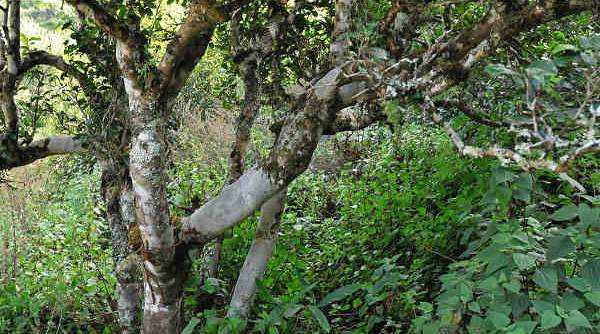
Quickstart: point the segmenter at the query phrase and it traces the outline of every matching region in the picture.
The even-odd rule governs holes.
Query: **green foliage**
[[[481,236],[472,241],[462,260],[451,265],[449,273],[441,276],[443,286],[440,295],[436,298],[433,311],[423,315],[413,323],[413,331],[426,333],[434,328],[440,332],[497,333],[547,333],[596,328],[600,328],[599,308],[597,302],[600,255],[599,251],[600,223],[597,214],[600,208],[581,202],[577,205],[566,203],[559,207],[552,205],[544,200],[558,201],[556,194],[544,192],[537,179],[530,190],[533,195],[532,204],[523,203],[514,198],[510,200],[511,208],[507,214],[504,207],[495,205],[478,218],[481,228]],[[499,183],[508,193],[520,177],[503,169],[495,171],[492,183]],[[557,207],[549,214],[548,206]]]
[[[0,264],[7,265],[14,259],[14,267],[4,276],[0,276],[0,333],[37,333],[49,330],[73,333],[110,333],[114,328],[112,324],[116,311],[113,297],[115,281],[112,271],[109,230],[98,202],[98,172],[91,175],[80,175],[70,180],[59,177],[47,181],[45,191],[24,189],[12,195],[21,194],[11,200],[1,195],[7,205],[0,208],[0,242],[7,242],[10,247],[10,257],[1,259]]]

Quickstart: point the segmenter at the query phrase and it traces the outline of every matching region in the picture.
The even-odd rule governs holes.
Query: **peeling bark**
[[[285,202],[287,189],[283,190],[264,203],[261,208],[261,215],[251,247],[247,255],[243,266],[240,271],[232,297],[227,315],[229,317],[238,316],[236,317],[247,318],[252,307],[255,297],[257,288],[256,281],[262,278],[266,270],[276,244],[281,220],[281,216]]]

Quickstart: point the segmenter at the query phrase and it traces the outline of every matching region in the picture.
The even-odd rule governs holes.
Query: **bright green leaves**
[[[322,311],[316,306],[310,304],[309,309],[312,314],[317,321],[320,327],[321,327],[327,334],[331,329],[330,325],[326,317]]]

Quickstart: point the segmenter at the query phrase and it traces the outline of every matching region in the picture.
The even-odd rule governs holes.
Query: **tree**
[[[543,167],[562,172],[558,164],[531,162],[505,149],[484,150],[468,147],[436,107],[446,105],[443,94],[453,86],[465,82],[477,64],[520,33],[555,19],[588,10],[598,11],[598,1],[492,1],[485,5],[485,14],[470,26],[442,21],[443,33],[429,39],[423,26],[431,22],[435,8],[450,6],[455,2],[393,1],[387,14],[377,26],[379,37],[369,41],[356,34],[360,10],[369,3],[338,0],[334,6],[327,2],[281,1],[225,2],[194,0],[187,2],[187,14],[159,61],[154,60],[150,42],[152,35],[142,19],[151,15],[156,4],[152,2],[135,2],[127,7],[119,2],[88,0],[67,0],[83,18],[92,21],[115,40],[115,50],[108,48],[99,52],[110,70],[119,69],[118,76],[110,76],[110,83],[115,85],[117,105],[126,97],[128,111],[118,110],[121,136],[100,160],[105,169],[104,186],[113,234],[113,245],[117,262],[128,256],[130,246],[123,239],[128,219],[121,203],[131,203],[127,194],[129,173],[142,241],[140,253],[144,263],[144,332],[175,333],[183,326],[180,311],[184,283],[193,259],[192,253],[263,206],[263,220],[259,230],[271,230],[276,224],[276,213],[281,209],[282,195],[290,183],[308,167],[313,153],[323,135],[363,128],[385,118],[383,108],[392,98],[403,105],[419,105],[446,129],[461,153],[482,156],[499,156],[529,167]],[[173,223],[166,195],[166,171],[168,163],[167,136],[169,119],[175,99],[195,66],[208,47],[215,29],[230,20],[233,55],[246,84],[246,104],[238,125],[238,137],[231,159],[230,183],[213,199],[179,222]],[[44,64],[54,66],[75,77],[99,110],[106,110],[107,97],[99,97],[87,76],[69,66],[61,58],[42,52],[30,52],[21,60],[19,36],[19,1],[12,1],[4,11],[6,18],[3,50],[2,97],[6,132],[0,139],[3,169],[19,166],[49,155],[80,151],[80,142],[71,137],[52,137],[42,141],[20,141],[18,118],[14,97],[19,77],[31,67]],[[276,99],[287,101],[274,107],[288,110],[282,120],[273,125],[276,141],[267,159],[244,172],[242,160],[248,129],[260,105],[258,80],[261,64],[269,64]],[[315,17],[334,17],[333,24],[324,28],[325,39],[315,38],[316,42],[329,44],[329,56],[313,60],[309,66],[299,66],[287,79],[304,83],[295,96],[284,93],[277,69],[286,57],[308,50],[298,33]],[[246,268],[258,268],[253,275],[242,270],[239,292],[247,295],[239,305],[232,301],[232,314],[247,312],[255,278],[264,270],[274,241],[270,234],[267,247],[249,252]],[[247,19],[248,29],[239,29],[241,14],[251,17],[260,8],[276,9],[258,20]],[[590,140],[579,145],[569,157],[596,150],[597,144]],[[244,38],[256,47],[238,47]],[[472,116],[468,108],[458,110]],[[134,281],[122,280],[123,286]],[[131,148],[126,160],[128,144]]]
[[[186,16],[158,64],[154,65],[148,42],[149,38],[142,26],[142,18],[147,10],[120,17],[113,7],[91,0],[67,0],[83,15],[95,21],[99,28],[116,39],[116,57],[127,94],[132,134],[129,171],[132,181],[138,221],[143,243],[141,254],[144,260],[144,332],[174,333],[182,326],[180,313],[183,285],[191,262],[189,251],[204,245],[251,214],[274,196],[285,190],[286,186],[307,168],[316,146],[323,135],[364,127],[381,118],[381,107],[386,100],[395,99],[404,104],[421,104],[427,107],[451,87],[464,81],[476,64],[510,39],[522,32],[557,18],[587,10],[598,10],[598,1],[556,1],[530,2],[494,1],[490,3],[485,15],[473,25],[461,27],[458,33],[449,33],[423,46],[418,46],[419,28],[430,20],[431,7],[445,5],[436,2],[394,1],[389,12],[378,28],[386,38],[367,43],[350,44],[352,9],[349,1],[338,1],[332,30],[331,60],[323,63],[321,70],[310,74],[303,92],[291,100],[290,111],[277,129],[277,139],[267,159],[244,173],[222,190],[220,194],[177,224],[172,224],[166,197],[167,125],[173,102],[193,68],[205,51],[216,26],[231,19],[237,10],[244,7],[242,2],[218,3],[214,1],[198,0],[189,2]],[[302,8],[289,8],[285,1],[279,4],[288,18],[298,11],[302,17]],[[320,4],[307,3],[309,8]]]

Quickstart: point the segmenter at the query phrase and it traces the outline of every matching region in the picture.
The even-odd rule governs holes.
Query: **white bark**
[[[182,240],[198,238],[204,241],[209,240],[219,235],[226,229],[234,226],[239,222],[250,215],[266,200],[284,186],[273,183],[265,170],[255,168],[245,173],[236,181],[230,185],[224,187],[219,195],[194,212],[191,216],[187,217],[182,220]]]
[[[253,304],[255,298],[257,287],[256,281],[262,278],[265,272],[277,241],[280,219],[285,203],[287,188],[275,195],[261,206],[261,215],[254,239],[238,277],[227,315],[229,317],[235,316],[245,318],[248,316]]]

